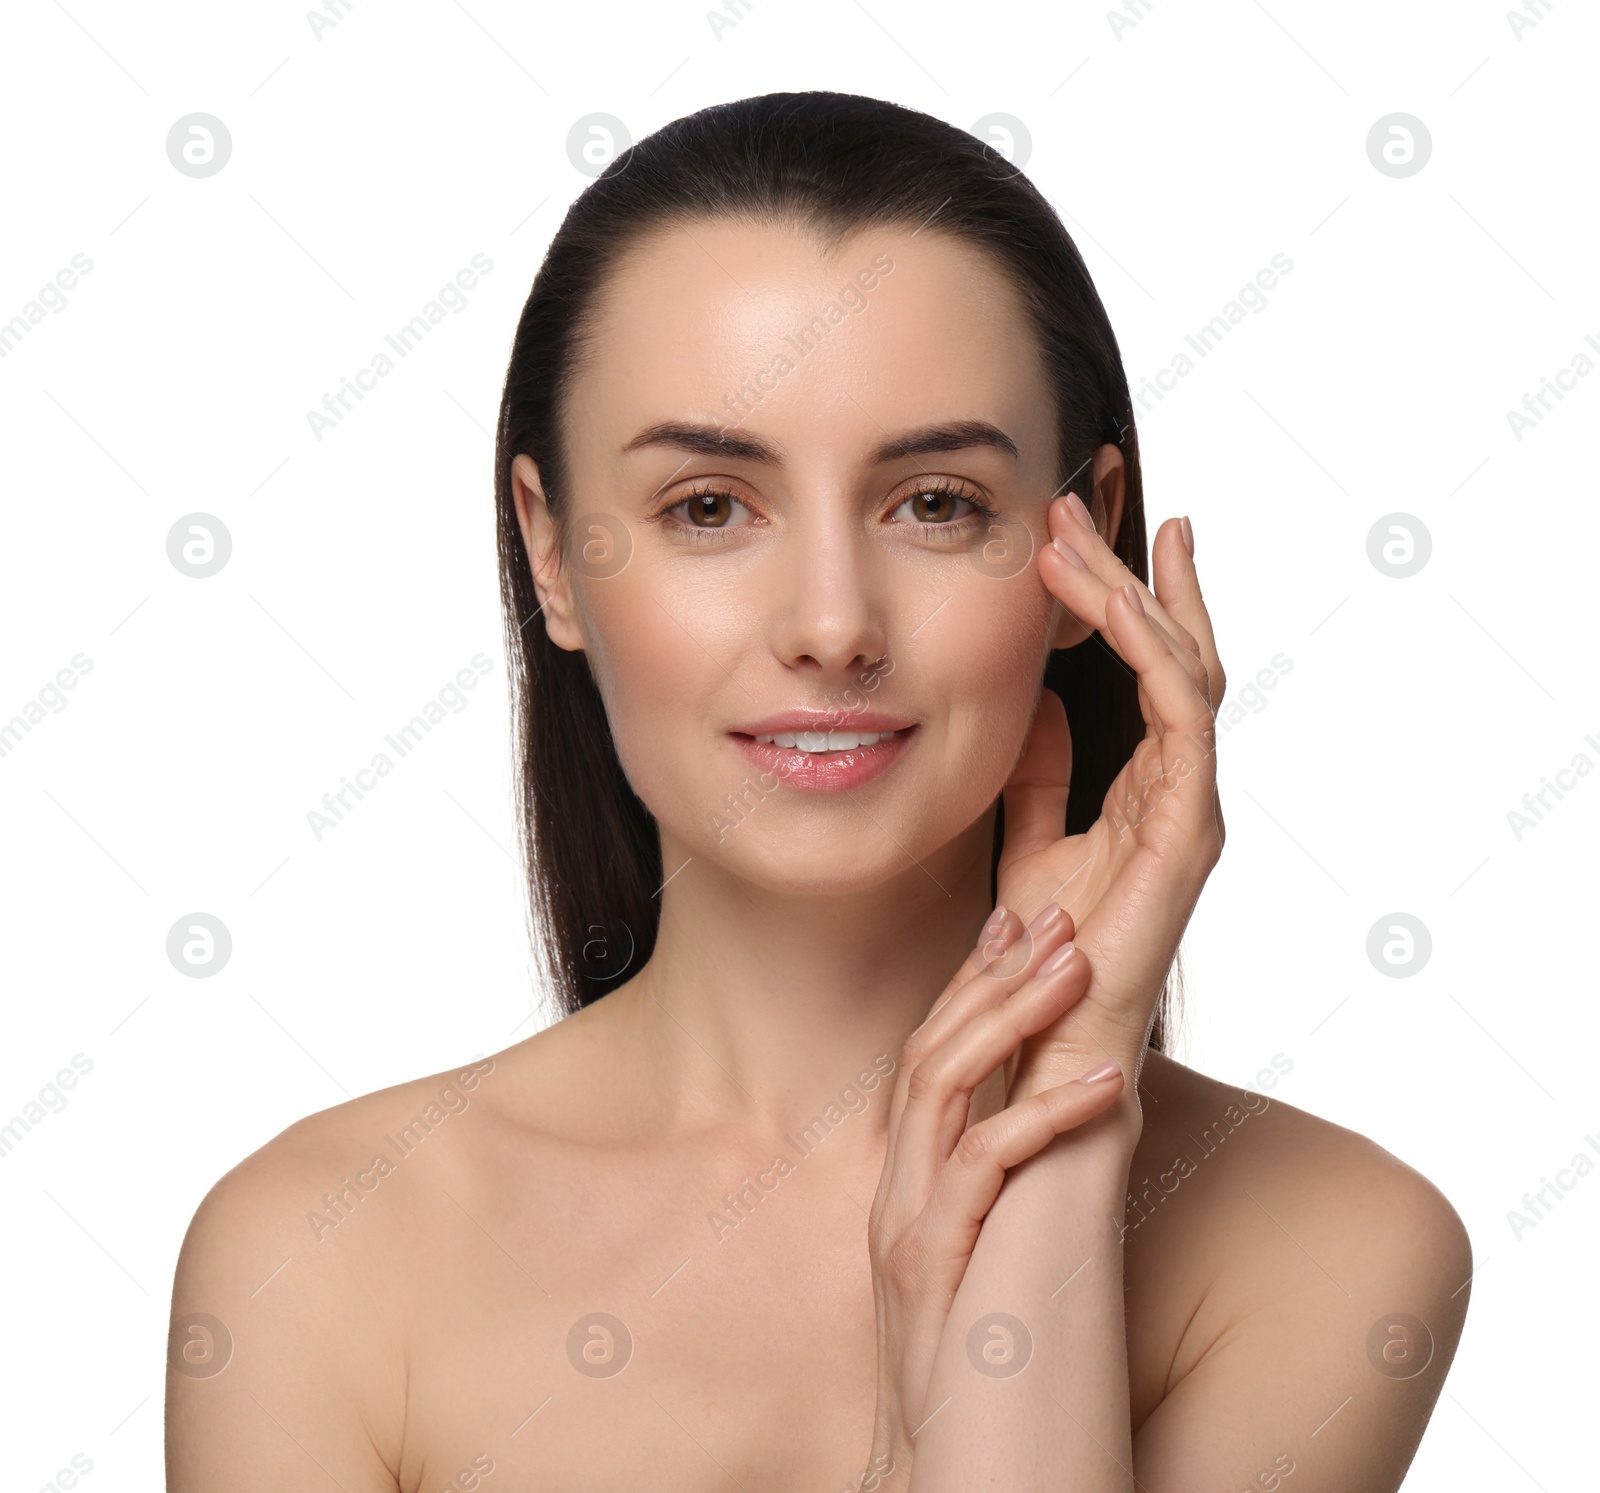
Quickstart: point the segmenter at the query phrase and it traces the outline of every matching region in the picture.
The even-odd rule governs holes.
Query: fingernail
[[[1189,554],[1192,559],[1195,553],[1195,544],[1192,526],[1189,516],[1183,515],[1180,522],[1181,536]]]
[[[1093,532],[1097,532],[1092,516],[1087,508],[1075,492],[1069,492],[1066,496],[1066,501],[1075,518],[1086,528]]]
[[[1071,564],[1077,568],[1084,570],[1088,569],[1086,561],[1067,543],[1062,539],[1058,537],[1052,540],[1053,547]]]
[[[983,937],[979,945],[979,951],[987,963],[1000,960],[1018,939],[1022,930],[1021,918],[1002,907],[997,909],[1001,919],[996,927],[992,918],[990,925],[986,925]]]
[[[1145,608],[1137,588],[1130,584],[1119,588],[1125,593],[1137,612],[1141,615],[1145,615]]]
[[[1114,1061],[1108,1061],[1081,1075],[1079,1082],[1091,1083],[1105,1080],[1120,1072],[1120,1066]]]
[[[1075,951],[1075,945],[1069,941],[1056,950],[1041,964],[1037,973],[1043,975],[1055,972],[1071,958]]]
[[[1016,933],[1006,936],[1006,926],[1015,927],[1018,922],[1006,909],[1005,903],[999,903],[989,915],[989,922],[984,923],[984,929],[978,936],[978,952],[986,959],[998,959],[1013,943]]]
[[[1029,923],[1027,931],[1035,941],[1045,935],[1058,924],[1065,915],[1064,909],[1052,901]]]

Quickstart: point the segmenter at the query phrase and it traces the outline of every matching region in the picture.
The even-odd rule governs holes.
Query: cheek
[[[981,577],[961,588],[943,614],[944,626],[927,666],[949,711],[952,758],[987,788],[995,770],[1004,773],[1020,750],[1035,709],[1050,640],[1054,604],[1035,575],[1027,572],[1006,582]]]
[[[711,762],[684,761],[685,751],[710,753],[720,741],[710,716],[711,703],[722,698],[737,661],[727,656],[730,637],[737,638],[741,630],[704,594],[689,600],[632,566],[619,577],[582,582],[577,594],[588,662],[604,703],[619,760],[633,789],[656,816],[686,794],[685,770],[704,783],[707,804],[718,802],[731,783],[712,793]]]

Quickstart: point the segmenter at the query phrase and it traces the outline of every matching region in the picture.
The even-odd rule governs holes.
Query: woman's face
[[[533,460],[515,462],[516,494],[552,641],[587,653],[628,779],[660,825],[669,868],[694,855],[775,891],[862,891],[928,861],[982,817],[1006,782],[1032,720],[1047,652],[1085,635],[1044,588],[1035,563],[1058,478],[1054,407],[1035,339],[1010,283],[982,254],[934,230],[866,229],[826,258],[798,231],[717,218],[659,233],[631,251],[603,289],[587,360],[565,408],[570,542],[558,566]]]

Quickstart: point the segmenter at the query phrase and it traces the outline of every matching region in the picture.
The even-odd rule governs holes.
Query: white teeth
[[[758,742],[775,744],[781,748],[797,749],[809,753],[850,750],[863,746],[871,746],[892,736],[895,732],[869,733],[827,732],[791,732],[755,737]]]

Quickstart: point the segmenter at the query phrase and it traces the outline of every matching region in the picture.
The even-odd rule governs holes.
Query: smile
[[[791,748],[814,754],[854,750],[860,747],[870,747],[901,733],[893,732],[867,733],[800,731],[754,737],[757,742],[768,743],[784,748]]]
[[[917,728],[913,725],[894,730],[873,732],[795,731],[756,735],[734,732],[729,735],[746,758],[784,786],[803,792],[834,793],[860,787],[878,777],[902,756]]]

